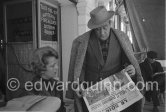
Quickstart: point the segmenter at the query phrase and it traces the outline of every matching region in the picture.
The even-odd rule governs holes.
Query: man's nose
[[[101,29],[101,35],[105,35],[103,34],[105,33],[103,29]]]

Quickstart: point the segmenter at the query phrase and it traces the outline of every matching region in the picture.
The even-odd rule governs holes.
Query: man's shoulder
[[[81,35],[79,35],[75,40],[74,38],[74,42],[83,41],[88,39],[90,35],[91,31],[92,30],[88,31],[84,33]]]
[[[112,29],[115,34],[116,35],[120,38],[123,38],[128,39],[128,37],[126,33],[117,29],[112,28]]]
[[[156,64],[161,66],[161,63],[157,61],[153,62],[156,63]]]
[[[117,29],[112,28],[112,29],[115,33],[126,34],[122,31]]]
[[[112,29],[117,37],[120,39],[124,38],[123,39],[124,41],[129,42],[130,42],[128,37],[126,33],[117,29]]]

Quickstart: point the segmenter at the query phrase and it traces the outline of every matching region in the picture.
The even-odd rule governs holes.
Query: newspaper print
[[[142,94],[140,92],[128,74],[123,70],[118,73],[114,74],[107,78],[88,88],[84,91],[84,97],[83,97],[89,111],[90,112],[119,112],[123,110],[131,105],[142,98],[143,98]]]

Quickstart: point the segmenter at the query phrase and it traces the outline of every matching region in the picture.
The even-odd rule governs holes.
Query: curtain
[[[144,51],[144,49],[156,51],[158,55],[158,59],[165,59],[165,36],[165,13],[165,0],[124,0],[124,3],[125,9],[129,18],[129,21],[131,26],[133,41],[135,53],[136,52]]]
[[[130,23],[132,34],[134,47],[134,51],[137,52],[144,50],[145,48],[148,49],[148,43],[146,38],[147,36],[145,32],[145,27],[143,27],[144,21],[143,23],[143,18],[140,18],[141,16],[140,12],[136,9],[135,2],[135,0],[124,0],[124,5],[128,16],[130,21]]]

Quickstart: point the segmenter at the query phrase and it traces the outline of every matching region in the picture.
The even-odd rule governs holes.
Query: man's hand
[[[81,84],[76,86],[77,90],[74,91],[76,92],[77,95],[79,98],[82,98],[83,97],[83,91],[82,91],[83,88],[82,88],[83,86]],[[74,86],[75,86],[75,85]],[[79,87],[78,86],[79,86]],[[78,88],[77,87],[78,87]]]
[[[80,98],[84,97],[83,96],[81,91],[75,91],[78,97]]]
[[[135,69],[133,65],[128,65],[125,69],[125,70],[129,75],[131,77],[135,76]]]

